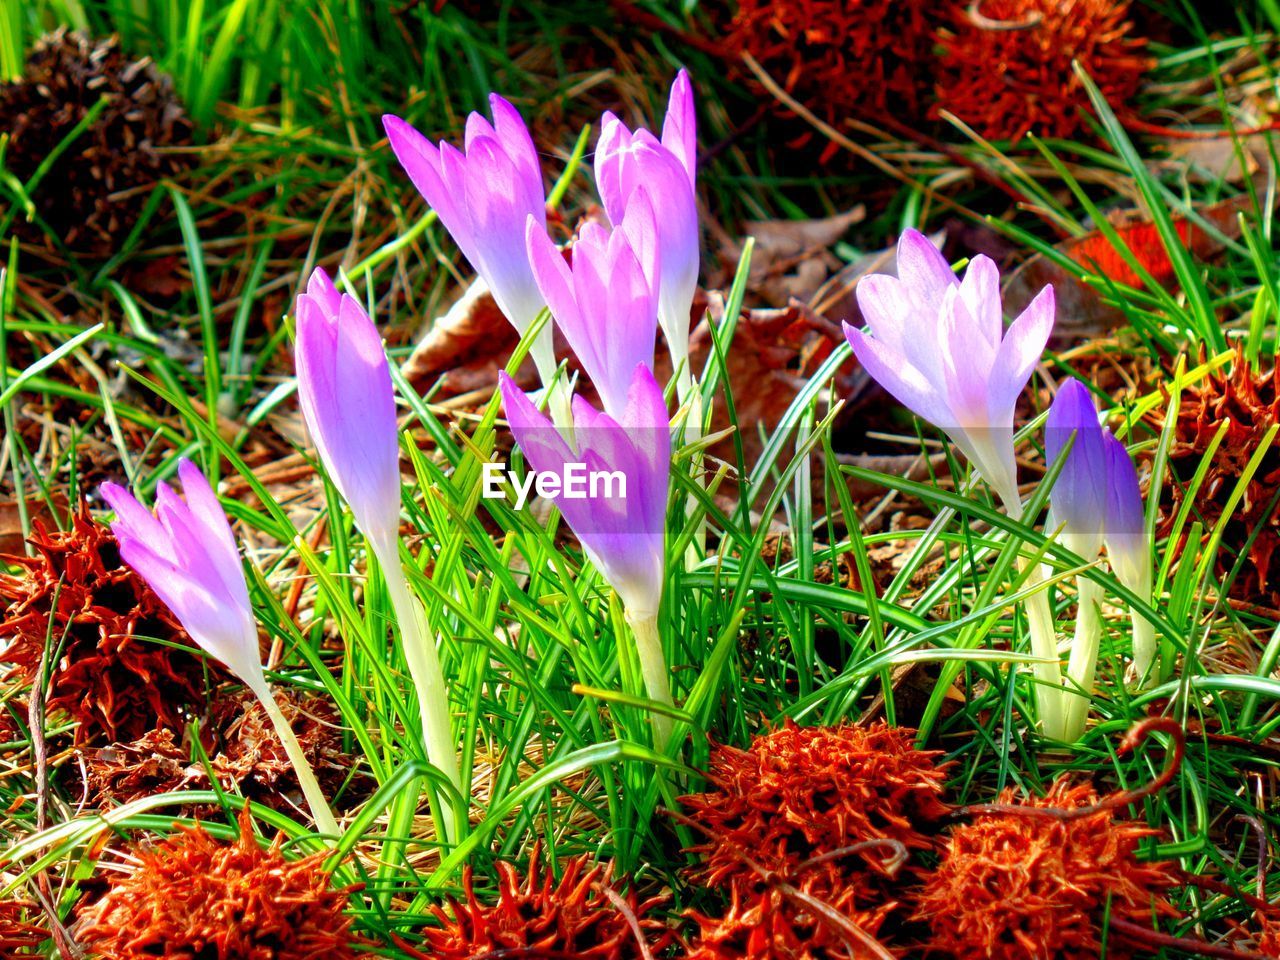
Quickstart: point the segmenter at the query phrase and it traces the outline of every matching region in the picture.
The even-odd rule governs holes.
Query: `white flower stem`
[[[374,544],[374,552],[382,568],[388,592],[399,626],[403,652],[417,696],[423,736],[429,762],[444,774],[455,788],[462,792],[456,745],[451,730],[448,693],[435,641],[429,634],[420,606],[410,592],[407,579],[399,561],[397,546],[395,540],[381,548]],[[455,833],[452,818],[441,804],[442,824],[438,824],[437,834],[442,838],[452,839]]]
[[[1035,691],[1042,733],[1047,737],[1061,740],[1065,731],[1062,677],[1058,656],[1056,631],[1047,589],[1038,591],[1027,598],[1025,606],[1031,636],[1032,654],[1046,661],[1034,664],[1033,674],[1037,682]],[[1022,500],[1015,489],[1000,494],[1011,519],[1020,520],[1023,514]],[[1034,569],[1027,578],[1026,587],[1034,587],[1044,580]],[[1018,561],[1019,570],[1026,570],[1026,561],[1020,557]]]
[[[294,770],[306,801],[319,832],[334,840],[341,835],[341,830],[300,744],[293,732],[289,722],[277,703],[270,687],[264,680],[261,684],[253,683],[250,688],[260,702],[281,742]]]
[[[1099,607],[1104,595],[1101,587],[1090,579],[1078,575],[1076,579],[1078,595],[1077,621],[1067,671],[1070,682],[1064,691],[1065,707],[1063,738],[1066,742],[1075,742],[1083,735],[1091,702],[1102,629]]]
[[[696,382],[691,381],[684,387],[688,400],[681,396],[677,398],[683,406],[688,401],[688,414],[685,421],[683,439],[685,444],[695,443],[702,438],[703,407],[701,394],[696,388]],[[685,554],[685,569],[692,570],[706,555],[707,523],[705,515],[698,523],[696,531]],[[703,458],[701,453],[695,453],[690,460],[689,469],[695,483],[701,484]],[[700,505],[696,497],[690,495],[685,504],[685,517],[690,517],[698,510]],[[678,395],[685,380],[683,376],[677,384]]]
[[[1133,638],[1133,676],[1138,690],[1149,688],[1158,678],[1159,670],[1154,669],[1158,650],[1158,643],[1154,625],[1136,609],[1131,609],[1131,619]],[[1147,595],[1151,594],[1148,588]]]
[[[669,706],[674,705],[670,688],[669,673],[663,652],[661,638],[656,614],[644,614],[633,617],[628,610],[625,617],[634,637],[645,687],[651,699]],[[664,750],[672,732],[672,721],[670,717],[655,712],[650,714],[655,748],[660,751]]]

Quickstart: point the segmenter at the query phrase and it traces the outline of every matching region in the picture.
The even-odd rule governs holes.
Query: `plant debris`
[[[98,41],[61,29],[35,43],[23,80],[0,85],[0,125],[11,137],[5,156],[6,171],[26,183],[51,156],[57,157],[31,195],[35,214],[48,230],[18,217],[14,225],[20,234],[54,246],[53,236],[69,249],[108,257],[140,216],[152,187],[192,167],[193,156],[171,149],[192,143],[192,126],[169,81],[149,59],[130,60],[115,37]],[[104,98],[107,103],[89,126],[72,139],[75,129]]]
[[[52,665],[47,708],[63,710],[78,723],[75,734],[77,744],[138,739],[157,726],[181,731],[193,708],[205,702],[206,673],[214,683],[226,675],[218,665],[182,648],[192,645],[176,619],[146,583],[121,561],[113,534],[92,520],[83,503],[71,519],[70,530],[60,531],[36,522],[29,542],[38,553],[35,557],[9,556],[4,559],[25,569],[20,576],[0,575],[0,600],[9,602],[0,621],[0,662],[13,665],[8,675],[29,685],[35,681],[46,643],[53,643],[57,656]]]
[[[1158,832],[1143,824],[1116,819],[1113,806],[1101,803],[1092,785],[1057,779],[1047,794],[1020,802],[1029,812],[1097,810],[1089,815],[1070,817],[1032,815],[1013,809],[985,812],[950,830],[938,868],[927,876],[917,902],[915,918],[930,925],[929,950],[959,960],[1092,960],[1100,955],[1105,915],[1112,921],[1127,921],[1150,929],[1152,915],[1177,916],[1164,893],[1178,884],[1169,864],[1143,862],[1137,858],[1140,842]],[[1107,940],[1107,956],[1123,959],[1142,951],[1142,945],[1120,937],[1113,925]],[[1012,808],[1017,802],[1012,787],[1001,793],[998,805]]]

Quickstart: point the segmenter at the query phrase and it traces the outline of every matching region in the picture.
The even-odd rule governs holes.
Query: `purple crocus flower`
[[[258,633],[237,546],[223,510],[206,478],[191,461],[183,458],[178,469],[185,501],[165,483],[158,484],[154,516],[124,487],[106,482],[99,489],[118,517],[111,525],[123,560],[143,578],[172,611],[196,644],[217,660],[221,661],[255,693],[268,690],[258,645]]]
[[[991,259],[980,255],[971,260],[962,282],[957,279],[944,258],[923,234],[908,229],[897,246],[898,277],[874,274],[859,281],[856,297],[871,335],[845,324],[845,333],[864,369],[897,400],[920,417],[943,429],[1014,514],[1020,512],[1013,439],[1014,408],[1016,403],[1044,349],[1054,321],[1055,304],[1052,286],[1046,286],[1007,329],[1004,325],[998,271]]]
[[[262,666],[256,624],[236,543],[225,514],[206,478],[192,462],[184,458],[177,468],[185,500],[164,483],[158,484],[154,516],[126,489],[111,483],[104,483],[99,490],[118,516],[111,525],[123,560],[139,574],[171,610],[199,648],[226,665],[258,699],[281,740],[320,832],[335,837],[340,831],[321,788],[289,724],[274,699]]]
[[[417,604],[409,591],[399,556],[400,485],[394,391],[385,351],[373,322],[355,298],[338,292],[324,271],[316,269],[296,304],[297,332],[295,355],[300,403],[307,426],[327,473],[351,508],[356,522],[381,565],[400,629],[404,652],[418,695],[420,713],[429,759],[456,784],[460,783],[455,749],[451,733],[447,690],[434,639],[426,633]]]
[[[530,269],[524,242],[526,220],[532,216],[545,230],[545,192],[536,148],[519,112],[501,96],[490,94],[492,123],[476,112],[468,117],[463,151],[446,142],[434,145],[408,123],[392,115],[384,115],[383,122],[391,147],[409,177],[493,295],[504,314],[522,336],[545,306]],[[530,351],[544,384],[550,383],[556,369],[550,327],[544,327]]]
[[[396,541],[400,504],[400,486],[396,418],[393,386],[382,341],[371,319],[355,297],[339,292],[324,271],[317,268],[308,280],[307,291],[297,298],[295,359],[300,404],[307,427],[328,474],[350,506],[360,528],[381,549]]]
[[[580,475],[613,474],[609,486],[590,484],[584,496],[575,496],[563,488],[549,495],[579,539],[588,556],[619,595],[630,618],[653,618],[658,614],[664,584],[665,522],[671,454],[668,415],[662,389],[643,363],[633,370],[625,407],[616,419],[577,396],[573,400],[575,450],[505,373],[500,374],[500,388],[506,417],[525,459],[537,474],[570,477],[569,465],[581,468]]]
[[[1049,527],[1063,526],[1063,541],[1071,550],[1087,560],[1092,560],[1101,550],[1108,495],[1106,435],[1099,422],[1098,413],[1090,390],[1079,380],[1071,379],[1060,388],[1050,408],[1047,419],[1045,445],[1047,462],[1056,463],[1070,440],[1070,450],[1050,494],[1052,514]]]
[[[688,366],[688,347],[692,302],[696,292],[699,269],[699,236],[695,187],[696,165],[696,120],[691,83],[687,71],[681,69],[673,83],[660,140],[645,128],[632,131],[609,111],[604,114],[594,164],[596,183],[607,215],[615,225],[623,220],[631,194],[642,187],[662,206],[658,223],[662,252],[659,317],[675,367],[682,371],[679,382],[682,399],[692,378]]]
[[[596,222],[584,224],[572,248],[572,269],[539,223],[531,216],[527,223],[527,244],[534,275],[558,325],[602,399],[606,413],[616,419],[622,418],[636,365],[652,367],[657,326],[657,290],[659,270],[658,230],[651,201],[644,187],[629,196],[624,215],[611,232]]]

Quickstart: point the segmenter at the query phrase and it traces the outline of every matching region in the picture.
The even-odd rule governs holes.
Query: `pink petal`
[[[960,294],[977,331],[994,351],[1000,343],[1004,328],[999,272],[994,262],[988,256],[978,255],[967,266],[963,280],[960,285]]]
[[[993,419],[1009,416],[1019,396],[1026,385],[1035,366],[1042,356],[1054,324],[1056,307],[1053,286],[1046,286],[1009,327],[996,354],[989,380],[989,402]]]
[[[692,86],[687,70],[682,68],[677,74],[671,88],[667,110],[664,120],[661,143],[675,155],[685,169],[691,184],[696,183],[696,115]]]
[[[947,261],[928,238],[918,231],[909,229],[904,232],[897,245],[897,276],[931,309],[939,309],[945,291],[958,282]]]
[[[845,323],[844,332],[859,361],[870,376],[899,402],[921,418],[944,429],[954,424],[954,418],[945,400],[932,383],[900,354]]]

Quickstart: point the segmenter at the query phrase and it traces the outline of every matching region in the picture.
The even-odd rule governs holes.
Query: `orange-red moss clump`
[[[25,569],[20,576],[0,576],[0,602],[8,605],[0,614],[0,664],[10,664],[9,676],[33,682],[47,641],[55,646],[48,710],[64,710],[77,723],[77,743],[136,740],[157,727],[182,729],[190,708],[204,703],[206,669],[216,680],[225,676],[220,666],[164,644],[191,646],[191,642],[169,609],[136,573],[122,563],[112,532],[92,520],[83,506],[67,531],[50,530],[37,522],[30,541],[36,552],[35,557],[16,556],[5,559]]]
[[[1124,921],[1150,929],[1152,915],[1177,915],[1164,894],[1177,883],[1167,864],[1141,862],[1137,857],[1139,843],[1156,832],[1143,824],[1118,820],[1110,808],[1071,818],[1011,810],[981,813],[950,832],[938,868],[928,875],[917,901],[915,918],[930,925],[929,952],[958,960],[1095,960],[1100,955],[1105,915],[1113,922],[1107,934],[1107,957],[1124,960],[1144,951],[1144,945],[1128,941],[1113,921]],[[1045,797],[1023,801],[1020,806],[1040,811],[1070,811],[1095,806],[1099,799],[1092,787],[1058,780]],[[1000,806],[1016,803],[1011,789],[1000,795]]]
[[[905,122],[924,117],[926,103],[936,5],[920,0],[740,0],[722,38],[730,61],[738,63],[743,53],[751,54],[786,91],[833,126],[842,128],[847,117],[877,120],[890,115]],[[747,71],[748,84],[767,97]]]
[[[669,943],[672,937],[665,923],[647,915],[665,900],[663,896],[640,901],[632,890],[621,894],[611,886],[611,866],[592,865],[585,855],[566,861],[558,882],[549,870],[539,868],[539,852],[536,846],[531,856],[528,876],[523,881],[514,865],[499,861],[497,902],[482,902],[475,892],[471,867],[466,868],[463,875],[464,901],[450,900],[448,911],[438,905],[432,908],[439,925],[422,930],[426,942],[419,950],[400,944],[411,956],[433,960],[470,960],[481,957],[571,957],[589,960],[642,960],[646,955],[643,939],[651,956]]]
[[[1018,140],[1027,134],[1068,138],[1087,133],[1088,127],[1080,109],[1089,112],[1089,98],[1071,63],[1077,60],[1112,107],[1123,115],[1154,61],[1145,52],[1145,40],[1132,34],[1128,3],[1111,0],[986,0],[979,4],[958,4],[950,9],[946,27],[939,32],[941,50],[934,114],[949,111],[986,138]]]
[[[334,889],[322,864],[328,855],[322,852],[300,860],[287,861],[281,850],[283,834],[267,849],[261,847],[253,835],[247,814],[240,819],[240,838],[230,843],[216,839],[198,825],[138,853],[137,867],[111,879],[107,893],[87,910],[79,937],[105,960],[136,960],[139,956],[175,960],[349,960],[365,956],[351,930],[351,918],[344,913],[350,891]]]
[[[691,874],[708,887],[727,890],[731,906],[720,916],[691,913],[699,929],[690,957],[698,959],[802,960],[849,956],[884,956],[875,937],[897,906],[895,876],[909,852],[933,847],[932,833],[951,809],[941,800],[946,772],[937,752],[914,749],[912,732],[880,723],[869,726],[799,727],[789,722],[781,729],[755,739],[745,751],[719,744],[711,755],[708,792],[680,798],[689,819],[708,839],[696,848],[704,860]]]

